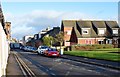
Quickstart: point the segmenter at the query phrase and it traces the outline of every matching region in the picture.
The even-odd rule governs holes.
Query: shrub
[[[113,45],[109,44],[97,44],[93,45],[75,45],[71,46],[71,50],[73,51],[76,50],[90,50],[88,51],[93,50],[106,48],[113,48]]]

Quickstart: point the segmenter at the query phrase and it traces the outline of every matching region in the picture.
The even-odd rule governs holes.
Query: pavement
[[[120,62],[116,62],[104,60],[96,59],[84,57],[76,56],[66,55],[62,55],[61,58],[63,58],[67,59],[81,62],[90,64],[97,65],[110,68],[116,69],[120,70]]]
[[[14,75],[22,75],[22,71],[21,71],[19,66],[15,58],[13,52],[12,54],[12,50],[10,54],[11,55],[9,55],[7,67],[6,72],[7,77],[11,76],[12,77]]]
[[[62,55],[61,58],[68,59],[81,62],[86,63],[97,65],[99,65],[105,67],[116,69],[120,70],[120,65],[119,67],[120,63],[120,62],[114,62],[102,60],[92,59],[87,58],[83,57],[72,56],[68,55]],[[7,77],[13,75],[22,75],[22,72],[15,58],[13,52],[12,54],[12,50],[11,52],[8,59],[8,63],[6,71]]]

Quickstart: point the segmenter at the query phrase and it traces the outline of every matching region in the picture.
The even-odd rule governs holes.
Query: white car
[[[37,53],[43,55],[45,51],[50,47],[47,46],[39,46],[37,50]]]

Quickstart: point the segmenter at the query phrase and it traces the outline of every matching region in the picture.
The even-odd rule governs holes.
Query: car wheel
[[[41,53],[37,52],[38,55]]]

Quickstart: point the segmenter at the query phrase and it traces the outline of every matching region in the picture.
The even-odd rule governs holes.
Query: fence
[[[9,46],[8,41],[7,41],[5,32],[1,23],[0,21],[0,76],[5,76],[6,74],[6,70],[7,62],[9,51]]]

